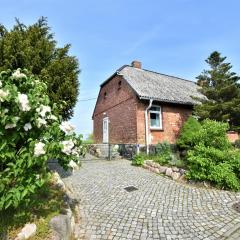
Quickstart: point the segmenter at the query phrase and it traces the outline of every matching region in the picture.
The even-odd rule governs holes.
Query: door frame
[[[104,119],[103,117],[103,121],[102,125],[103,123],[102,127],[103,126],[102,130],[103,138],[103,143],[109,143],[109,117],[105,117]],[[104,125],[106,122],[106,134],[105,132],[105,128],[104,130],[105,125]]]

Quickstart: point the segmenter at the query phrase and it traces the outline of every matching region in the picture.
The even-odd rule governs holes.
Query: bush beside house
[[[225,189],[240,190],[240,151],[229,142],[226,132],[229,128],[229,124],[219,122],[212,120],[205,120],[201,123],[193,117],[190,117],[183,126],[177,144],[179,149],[175,152],[167,142],[156,144],[156,154],[148,155],[142,153],[133,158],[141,165],[158,173],[164,173],[167,175],[172,176],[166,173],[168,167],[169,171],[173,169],[172,173],[185,169],[187,173],[184,172],[186,179],[195,181],[208,182],[220,188]],[[152,160],[157,164],[155,164],[147,160]],[[143,158],[146,162],[142,161]],[[180,152],[186,152],[183,154]],[[148,165],[144,165],[145,162]],[[167,168],[161,167],[166,166]]]

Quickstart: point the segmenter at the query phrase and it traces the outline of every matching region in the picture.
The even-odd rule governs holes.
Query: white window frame
[[[149,111],[150,127],[150,129],[155,130],[161,130],[163,129],[162,120],[162,110],[161,106],[157,105],[152,105],[152,106]],[[159,115],[159,121],[160,125],[159,127],[153,126],[151,126],[151,113],[158,113]],[[152,107],[158,107],[159,109],[159,111],[151,110]]]

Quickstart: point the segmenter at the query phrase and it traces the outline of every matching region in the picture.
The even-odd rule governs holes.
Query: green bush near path
[[[145,160],[143,155],[142,154],[138,154],[134,156],[132,163],[132,165],[139,166],[143,165],[144,164],[144,160]]]
[[[209,181],[213,183],[217,186],[224,189],[240,190],[240,151],[234,148],[229,141],[226,135],[226,133],[229,127],[227,123],[221,123],[216,121],[210,120],[204,120],[202,124],[201,129],[197,132],[195,134],[193,142],[196,143],[194,147],[188,151],[187,156],[187,165],[188,167],[187,178],[200,181]]]

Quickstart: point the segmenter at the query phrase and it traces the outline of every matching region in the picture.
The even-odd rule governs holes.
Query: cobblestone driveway
[[[236,212],[232,209],[232,204],[240,199],[240,194],[232,193],[224,191],[210,190],[180,184],[144,169],[131,166],[129,161],[125,160],[113,161],[92,161],[84,162],[82,168],[71,176],[64,179],[66,184],[74,194],[74,197],[80,201],[79,213],[81,217],[81,222],[77,230],[79,239],[141,239],[145,240],[150,239],[182,239],[187,240],[210,239],[240,239],[240,214]],[[123,189],[128,186],[134,186],[139,189],[130,193]]]

